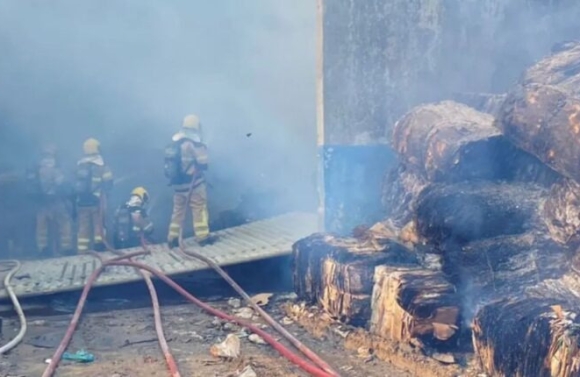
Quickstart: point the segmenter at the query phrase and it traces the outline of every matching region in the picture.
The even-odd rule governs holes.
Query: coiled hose
[[[10,270],[6,276],[4,280],[4,286],[8,293],[19,318],[20,324],[20,329],[17,335],[11,340],[6,344],[0,348],[0,355],[4,354],[11,350],[15,347],[21,342],[25,335],[27,331],[27,323],[26,318],[23,311],[18,299],[11,285],[11,280],[21,267],[21,263],[16,260],[11,261],[4,261],[0,262],[0,265],[5,264],[13,264],[13,266]]]

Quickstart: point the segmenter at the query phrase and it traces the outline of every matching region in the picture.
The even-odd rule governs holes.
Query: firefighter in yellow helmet
[[[208,167],[208,160],[207,147],[202,141],[200,120],[196,115],[187,115],[184,119],[180,131],[173,136],[171,144],[165,149],[165,174],[174,190],[173,205],[173,211],[168,236],[168,242],[171,247],[177,246],[180,229],[186,215],[187,207],[191,208],[193,216],[193,226],[196,240],[201,246],[209,242],[209,231],[205,174]],[[187,197],[190,192],[189,201]]]
[[[76,169],[76,178],[75,187],[77,199],[78,226],[77,241],[77,248],[79,253],[83,253],[89,250],[93,240],[93,250],[100,251],[105,251],[104,236],[105,238],[104,217],[106,206],[106,194],[111,190],[113,183],[113,175],[110,169],[105,163],[100,153],[100,144],[96,139],[90,138],[85,141],[83,145],[84,156],[78,161]]]
[[[131,193],[129,200],[118,208],[115,214],[114,239],[114,248],[119,249],[140,246],[142,236],[147,242],[152,242],[151,236],[154,229],[152,221],[149,218],[147,211],[147,206],[149,202],[149,195],[145,188],[141,187],[137,187]]]
[[[58,255],[73,255],[72,218],[72,204],[71,199],[73,195],[71,184],[66,181],[57,158],[57,150],[55,144],[46,144],[42,150],[41,158],[35,167],[27,173],[28,186],[38,206],[36,222],[36,240],[38,249],[46,256],[51,250]],[[53,239],[60,244],[54,249],[49,245],[49,239]],[[51,227],[55,234],[51,234]]]

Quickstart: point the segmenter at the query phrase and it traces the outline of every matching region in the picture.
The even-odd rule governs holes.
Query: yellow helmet
[[[131,193],[132,196],[138,196],[144,203],[148,201],[149,200],[149,196],[147,190],[143,187],[135,187]]]
[[[199,130],[200,128],[200,121],[198,116],[194,114],[191,114],[184,117],[182,125],[182,128],[186,129],[195,130]]]
[[[100,144],[99,141],[93,138],[89,138],[84,142],[83,146],[83,150],[86,155],[97,154],[99,153]]]

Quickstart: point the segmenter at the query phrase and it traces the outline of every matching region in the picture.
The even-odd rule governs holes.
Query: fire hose
[[[143,251],[128,254],[126,255],[113,258],[105,262],[91,274],[84,287],[76,308],[68,328],[62,340],[41,377],[52,377],[65,351],[68,346],[80,319],[88,294],[93,284],[107,265],[115,261],[130,258],[137,256],[147,254]]]
[[[18,315],[20,323],[20,329],[17,335],[11,340],[6,344],[0,348],[0,355],[4,354],[12,349],[21,342],[24,336],[27,331],[27,322],[23,310],[15,293],[12,287],[10,282],[13,276],[17,273],[21,266],[20,262],[16,260],[12,261],[4,261],[0,262],[0,266],[2,264],[9,263],[14,265],[10,270],[6,276],[4,280],[4,286],[8,293],[15,309]]]
[[[107,261],[103,261],[102,265],[90,276],[84,288],[71,322],[63,339],[42,376],[47,377],[52,376],[77,327],[89,291],[101,272],[108,266],[130,266],[153,274],[176,290],[189,301],[194,303],[215,316],[238,324],[249,329],[258,335],[289,360],[313,376],[320,377],[335,377],[340,376],[329,365],[294,337],[256,304],[250,298],[245,291],[214,262],[210,259],[199,254],[185,249],[182,236],[183,223],[182,222],[179,237],[180,250],[185,254],[203,261],[215,270],[275,329],[279,332],[316,365],[311,364],[292,352],[264,331],[244,321],[215,309],[199,300],[190,294],[172,280],[162,273],[142,263],[131,261],[120,261],[137,256],[147,254],[147,248],[142,238],[142,245],[145,251],[117,257]],[[179,376],[175,363],[164,338],[157,297],[149,275],[142,272],[144,278],[150,290],[154,308],[156,329],[161,347],[166,357],[167,363],[173,377]],[[115,252],[107,242],[103,233],[103,242],[110,251]],[[192,185],[188,193],[188,203],[194,186]],[[103,216],[103,202],[101,201],[100,211]]]
[[[123,266],[132,267],[149,272],[154,275],[174,289],[189,301],[196,304],[209,313],[223,319],[247,328],[261,337],[283,356],[311,375],[317,377],[331,377],[332,375],[326,372],[304,360],[277,341],[273,337],[263,330],[241,319],[231,316],[216,309],[204,303],[190,294],[171,279],[161,272],[143,263],[123,260],[146,254],[148,253],[143,251],[129,254],[113,258],[104,262],[100,267],[91,274],[83,290],[72,319],[63,339],[54,354],[49,364],[42,375],[42,377],[52,377],[60,360],[70,341],[77,326],[89,292],[92,286],[104,269],[109,266]]]
[[[171,353],[169,346],[165,337],[161,318],[159,301],[156,290],[149,274],[149,273],[139,269],[137,270],[143,278],[147,286],[151,298],[153,310],[155,328],[159,344],[164,356],[168,368],[170,372],[171,377],[181,377],[175,359]],[[119,256],[123,256],[113,248],[109,243],[103,231],[102,238],[103,242],[108,251]],[[104,219],[104,209],[105,205],[103,196],[101,196],[99,212],[100,215],[100,219]],[[143,235],[141,235],[140,240],[143,251],[150,255],[150,251],[145,242]],[[103,262],[102,256],[97,253],[91,253],[94,255]]]
[[[295,347],[307,357],[311,361],[331,376],[338,377],[339,375],[332,367],[290,333],[250,298],[250,297],[223,269],[211,259],[201,254],[191,250],[187,250],[183,241],[183,228],[185,216],[180,227],[178,242],[180,251],[186,255],[199,260],[205,263],[219,274],[261,317]],[[195,186],[195,181],[193,179],[189,189],[186,203],[190,202],[192,193]]]

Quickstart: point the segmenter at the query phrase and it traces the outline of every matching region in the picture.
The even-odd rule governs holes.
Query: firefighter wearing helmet
[[[174,135],[171,142],[165,150],[165,174],[174,190],[173,203],[173,210],[167,239],[170,247],[176,247],[178,243],[178,238],[188,207],[190,207],[193,215],[193,228],[196,240],[201,246],[209,242],[209,223],[207,205],[207,197],[205,173],[208,167],[208,160],[207,147],[202,141],[201,125],[198,116],[192,114],[186,116],[183,120],[181,130]]]
[[[93,138],[89,138],[84,142],[83,147],[84,156],[78,161],[76,169],[76,180],[75,185],[78,222],[77,247],[79,253],[83,253],[88,251],[93,243],[93,249],[97,251],[105,251],[105,232],[104,215],[106,208],[106,194],[111,190],[113,183],[113,175],[109,167],[106,165],[100,152],[100,145],[99,141]]]
[[[149,202],[149,195],[147,191],[144,187],[137,187],[131,193],[129,200],[118,208],[115,214],[114,235],[114,247],[117,249],[140,246],[142,240],[152,242],[152,234],[154,229],[152,221],[149,218],[147,211],[147,206]]]
[[[43,147],[39,161],[27,174],[28,187],[30,188],[33,199],[38,205],[36,221],[36,241],[38,250],[45,256],[52,252],[57,255],[73,255],[72,218],[72,189],[70,183],[66,181],[57,156],[57,147],[53,144],[48,144]],[[54,248],[48,243],[52,237],[60,243]],[[50,236],[51,230],[55,233],[54,237]]]

